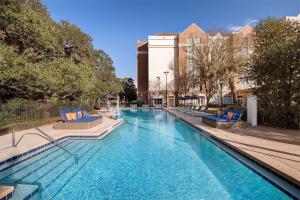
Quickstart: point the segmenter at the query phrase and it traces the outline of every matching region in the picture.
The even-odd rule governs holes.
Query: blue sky
[[[128,76],[136,79],[136,40],[146,40],[148,35],[154,34],[158,32],[181,32],[193,22],[197,23],[205,31],[213,29],[236,30],[240,27],[248,23],[254,25],[258,20],[267,16],[281,17],[287,15],[297,15],[300,11],[300,0],[206,0],[204,1],[196,0],[95,0],[41,0],[45,4],[51,16],[57,21],[64,19],[80,27],[83,31],[92,36],[94,46],[105,51],[112,57],[116,71],[118,77]]]

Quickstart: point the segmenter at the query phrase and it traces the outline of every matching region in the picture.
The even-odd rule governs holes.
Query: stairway
[[[95,142],[68,141],[62,144],[65,147],[78,155],[79,160],[78,164],[75,164],[74,158],[58,147],[54,147],[34,157],[4,171],[0,175],[0,184],[15,185],[16,187],[13,197],[10,199],[27,199],[31,194],[33,199],[51,199],[55,197],[82,168],[96,153],[101,147]]]

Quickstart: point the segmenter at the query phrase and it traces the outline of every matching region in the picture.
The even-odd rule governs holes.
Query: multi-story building
[[[168,106],[173,106],[176,104],[178,95],[184,96],[187,95],[196,95],[200,96],[199,101],[200,105],[205,103],[205,94],[202,93],[198,87],[185,87],[186,83],[181,83],[182,77],[177,77],[183,74],[187,76],[190,73],[182,73],[183,72],[187,72],[192,69],[191,66],[192,64],[188,58],[190,53],[189,49],[192,44],[200,45],[206,40],[210,40],[216,37],[222,36],[223,37],[228,37],[224,34],[220,33],[207,33],[194,23],[180,33],[160,33],[148,36],[148,42],[137,41],[137,89],[138,97],[152,106],[162,105],[167,103]],[[252,33],[252,29],[248,24],[238,32],[233,34],[239,34],[243,37],[246,37]],[[240,89],[246,89],[243,84],[239,83],[237,79],[237,91]],[[243,94],[239,95],[240,101],[245,101],[240,99]],[[217,99],[211,99],[213,104],[216,100]],[[178,94],[179,90],[181,94]]]
[[[284,16],[283,19],[285,21],[289,21],[298,22],[299,25],[300,23],[300,13],[296,16]]]

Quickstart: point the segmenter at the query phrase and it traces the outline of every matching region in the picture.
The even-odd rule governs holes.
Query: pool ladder
[[[77,154],[72,152],[64,147],[53,138],[49,135],[39,128],[32,124],[27,124],[23,125],[18,125],[14,127],[13,126],[12,133],[12,146],[15,147],[18,145],[25,135],[36,135],[41,137],[47,140],[53,144],[55,146],[56,146],[72,156],[73,156],[76,163],[77,165],[78,163],[78,158]],[[23,134],[21,138],[16,142],[15,131],[17,127],[22,127],[20,126],[24,126],[35,129],[35,130],[39,132],[27,133]]]

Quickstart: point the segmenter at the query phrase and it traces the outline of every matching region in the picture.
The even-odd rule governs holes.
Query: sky
[[[73,24],[77,25],[82,31],[90,35],[93,39],[93,44],[95,48],[103,50],[110,55],[114,62],[114,66],[118,77],[131,77],[136,80],[136,44],[137,40],[147,40],[148,35],[154,34],[160,32],[181,32],[194,22],[205,31],[219,29],[229,31],[236,31],[243,25],[248,24],[255,26],[258,20],[268,16],[272,16],[280,18],[287,15],[292,16],[300,13],[300,0],[199,0],[99,0],[41,0],[43,4],[47,7],[49,13],[55,21],[66,20]]]

